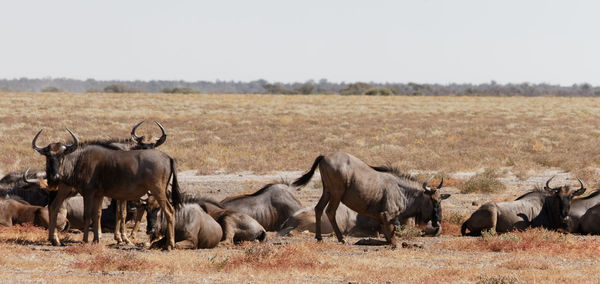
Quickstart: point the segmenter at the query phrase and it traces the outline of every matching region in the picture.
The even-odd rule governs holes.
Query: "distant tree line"
[[[234,81],[198,81],[194,82],[158,80],[146,81],[101,81],[92,79],[80,80],[61,78],[47,78],[37,79],[22,78],[18,79],[0,79],[0,91],[9,92],[57,92],[94,93],[98,92],[125,93],[147,92],[154,93],[205,93],[224,94],[228,93],[243,94],[329,94],[352,95],[372,95],[385,96],[398,95],[421,96],[600,96],[600,88],[586,83],[563,86],[547,84],[532,84],[528,83],[512,84],[499,84],[493,81],[481,84],[430,84],[406,83],[346,82],[336,83],[323,79],[317,81],[311,80],[304,82],[284,83],[267,81],[262,79],[248,82]]]

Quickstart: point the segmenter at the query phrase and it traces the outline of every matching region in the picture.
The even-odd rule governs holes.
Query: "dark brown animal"
[[[224,209],[226,210],[217,210],[207,213],[222,227],[223,235],[221,241],[223,241],[227,244],[237,244],[246,241],[251,241],[258,240],[262,242],[266,240],[266,230],[254,219],[248,215],[240,212]]]
[[[581,232],[580,221],[583,215],[591,208],[600,203],[600,190],[596,190],[596,191],[586,197],[574,199],[572,200],[569,213],[569,218],[567,227],[567,231],[573,233],[577,233]]]
[[[275,231],[279,229],[283,223],[297,211],[302,208],[300,201],[294,195],[290,189],[289,185],[284,183],[270,184],[266,185],[259,190],[251,194],[237,196],[226,198],[220,202],[224,208],[244,213],[255,219],[268,231]]]
[[[3,177],[0,181],[0,196],[10,195],[11,196],[18,196],[30,204],[43,207],[49,205],[50,194],[44,179],[45,177],[45,172],[41,171],[36,171],[30,174],[28,169],[24,172],[19,172],[11,173]]]
[[[352,155],[340,152],[329,155],[317,157],[309,171],[292,184],[296,186],[303,186],[309,182],[317,167],[319,168],[323,185],[323,193],[315,208],[316,232],[316,240],[322,240],[321,231],[321,215],[327,205],[327,215],[339,242],[345,242],[336,220],[336,212],[340,202],[357,212],[378,221],[381,225],[387,242],[391,244],[392,248],[398,247],[394,232],[394,224],[400,224],[400,220],[415,217],[426,222],[431,220],[434,227],[441,228],[442,213],[441,200],[448,198],[450,194],[440,194],[438,189],[442,187],[443,181],[438,187],[433,189],[428,187],[426,181],[422,186],[416,181],[407,175],[403,175],[386,167],[371,167]]]
[[[222,227],[197,204],[184,203],[180,209],[178,209],[175,215],[175,234],[176,248],[181,249],[213,248],[217,246],[223,237]],[[153,231],[152,237],[152,241],[161,238],[166,232],[167,224],[163,217],[163,222],[157,222]],[[166,238],[163,238],[152,245],[162,247]]]
[[[58,188],[56,198],[50,205],[50,212],[49,239],[53,245],[59,245],[60,241],[55,231],[57,211],[64,199],[77,193],[84,197],[85,219],[87,225],[93,222],[94,242],[98,242],[100,237],[100,219],[102,199],[106,196],[119,200],[136,200],[149,191],[156,197],[168,223],[167,249],[174,248],[174,208],[180,204],[179,186],[177,180],[175,160],[166,154],[154,149],[144,150],[118,151],[95,145],[90,145],[78,150],[78,139],[71,131],[67,129],[74,141],[72,145],[67,145],[60,143],[53,143],[41,148],[35,144],[42,130],[37,133],[32,142],[32,148],[46,157],[46,170],[49,188]],[[171,196],[173,205],[168,200],[166,190],[172,177],[172,184]],[[85,226],[83,240],[87,243],[89,229]],[[117,213],[117,222],[126,216]]]
[[[542,227],[555,230],[560,228],[564,228],[568,224],[569,218],[570,204],[573,197],[583,194],[586,189],[579,178],[580,188],[576,190],[571,190],[568,185],[551,188],[549,184],[553,177],[546,182],[546,187],[542,190],[535,190],[521,196],[514,201],[497,203],[493,202],[489,202],[483,205],[472,214],[469,219],[464,222],[461,228],[461,235],[478,236],[483,231],[487,230],[500,233],[518,230],[524,230],[530,227]]]
[[[599,204],[587,210],[585,214],[581,217],[580,222],[580,232],[583,234],[592,234],[596,235],[600,234],[600,204]]]
[[[48,228],[49,222],[48,208],[39,206],[31,205],[24,202],[12,199],[10,198],[0,198],[0,226],[12,226],[18,224],[32,224],[38,226]],[[63,207],[57,216],[57,226],[60,231],[65,230],[68,226],[68,222],[66,216],[66,211]]]

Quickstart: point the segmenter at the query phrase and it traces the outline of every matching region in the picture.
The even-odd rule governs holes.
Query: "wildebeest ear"
[[[448,198],[452,195],[450,194],[441,194],[441,199],[443,200]]]

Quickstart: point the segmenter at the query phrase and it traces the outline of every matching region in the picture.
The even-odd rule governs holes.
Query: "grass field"
[[[133,125],[144,118],[148,121],[139,130],[140,134],[159,136],[160,131],[150,121],[159,120],[168,132],[167,142],[160,148],[179,160],[179,170],[197,170],[200,176],[251,171],[258,175],[282,171],[303,171],[308,169],[317,155],[340,150],[351,153],[371,164],[393,164],[405,170],[422,172],[437,171],[444,175],[493,169],[501,176],[508,172],[516,175],[517,181],[505,184],[503,191],[490,194],[458,194],[461,180],[454,180],[448,189],[454,196],[443,203],[445,210],[444,236],[432,238],[411,238],[404,241],[421,244],[423,248],[390,250],[386,247],[339,245],[330,237],[317,244],[311,234],[298,234],[291,237],[280,237],[270,233],[266,244],[247,243],[239,246],[208,250],[163,252],[132,247],[112,248],[112,235],[104,234],[101,245],[80,245],[81,234],[65,234],[69,246],[57,248],[48,245],[46,231],[31,227],[0,228],[0,281],[42,280],[68,282],[126,281],[141,282],[173,281],[222,282],[413,282],[417,283],[464,282],[497,283],[530,282],[600,282],[600,239],[596,237],[569,235],[539,230],[481,238],[457,237],[459,225],[465,214],[475,209],[471,201],[504,200],[514,198],[518,183],[549,169],[568,171],[582,178],[590,190],[599,184],[600,148],[596,147],[600,132],[596,126],[600,115],[600,99],[540,97],[535,98],[445,97],[380,97],[320,95],[300,96],[246,95],[86,94],[46,94],[2,93],[0,97],[0,173],[42,167],[45,159],[31,149],[31,139],[40,128],[46,129],[37,143],[41,145],[56,141],[71,141],[64,127],[70,127],[82,140],[113,137],[127,138]],[[305,205],[313,205],[321,190],[312,187],[298,193]],[[209,182],[190,185],[206,194],[215,192],[229,186],[237,191],[240,187],[232,183],[214,190]],[[260,182],[247,180],[248,190],[259,188]]]

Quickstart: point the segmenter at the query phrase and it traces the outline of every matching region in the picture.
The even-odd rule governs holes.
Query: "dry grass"
[[[44,160],[30,148],[31,139],[41,127],[47,130],[40,138],[40,144],[69,138],[63,127],[69,127],[83,139],[127,137],[133,124],[142,119],[161,121],[168,131],[167,143],[160,148],[179,160],[179,170],[197,169],[201,173],[253,171],[260,173],[283,170],[307,170],[317,155],[339,150],[351,153],[372,165],[390,164],[406,171],[436,171],[430,185],[437,185],[443,176],[447,186],[459,187],[467,181],[450,178],[450,172],[479,170],[483,168],[508,169],[524,180],[534,171],[556,167],[572,172],[584,180],[590,189],[599,183],[600,150],[596,146],[600,132],[596,126],[600,113],[600,99],[590,98],[357,97],[347,96],[193,95],[141,94],[44,94],[2,93],[0,97],[0,130],[3,134],[0,146],[0,171],[5,172],[43,166]],[[154,282],[267,283],[318,282],[371,283],[376,282],[431,283],[600,282],[600,237],[564,235],[544,230],[534,230],[481,238],[459,237],[461,224],[474,195],[479,201],[513,199],[516,193],[466,195],[453,193],[451,199],[444,201],[443,236],[423,238],[406,235],[402,241],[422,243],[424,248],[391,250],[387,247],[340,245],[330,236],[321,243],[315,242],[313,233],[283,238],[270,233],[267,243],[249,243],[238,246],[210,249],[166,252],[129,247],[117,248],[107,246],[114,242],[109,234],[104,234],[100,245],[80,245],[81,234],[60,234],[67,247],[48,246],[46,230],[30,226],[0,228],[0,282],[46,281],[56,279],[68,283],[97,282]],[[321,194],[318,189],[308,188],[303,191],[303,201],[313,205]],[[138,130],[142,134],[160,134],[154,126],[147,122]],[[240,191],[250,191],[247,186],[259,187],[264,181],[248,181]],[[349,237],[346,243],[355,243],[358,239]],[[425,181],[429,174],[417,177]]]
[[[498,193],[506,189],[506,187],[504,184],[497,180],[498,176],[497,170],[489,168],[486,168],[483,173],[479,173],[472,177],[468,180],[463,183],[458,184],[458,187],[462,193]]]
[[[449,172],[484,168],[515,167],[514,171],[555,167],[571,171],[600,166],[600,148],[596,147],[600,132],[596,126],[600,113],[600,99],[540,97],[536,98],[446,97],[384,97],[315,95],[303,96],[248,95],[112,94],[48,94],[2,93],[0,97],[0,130],[4,134],[0,146],[0,169],[6,172],[30,167],[41,167],[44,160],[30,149],[30,142],[37,131],[43,127],[47,131],[40,139],[41,144],[69,138],[63,127],[69,127],[83,139],[114,137],[127,137],[133,124],[140,120],[159,120],[166,126],[169,136],[162,149],[178,159],[181,170],[198,169],[202,173],[211,173],[216,170],[268,172],[276,170],[306,170],[318,154],[340,150],[349,152],[374,165],[390,163],[409,170],[439,170]],[[147,123],[140,128],[140,133],[159,133],[153,124]]]

